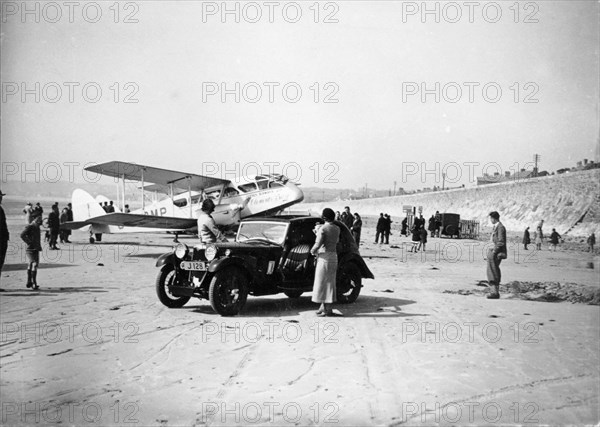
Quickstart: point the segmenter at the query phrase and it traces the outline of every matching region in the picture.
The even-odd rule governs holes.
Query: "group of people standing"
[[[536,231],[533,234],[533,241],[536,246],[536,250],[542,250],[542,246],[544,239],[543,229],[544,220],[540,220],[536,227]],[[552,228],[552,232],[549,237],[549,251],[555,251],[561,242],[562,236],[557,232],[555,228]],[[532,243],[532,237],[529,231],[530,227],[526,227],[523,236],[522,243],[524,247],[524,250],[528,250],[528,245]],[[588,251],[594,253],[595,238],[595,234],[593,231],[587,239]]]
[[[542,218],[537,225],[533,237],[533,241],[536,246],[536,250],[541,250],[542,245],[544,237],[543,228],[544,221]],[[528,245],[532,243],[531,235],[529,231],[530,227],[528,226],[525,230],[523,236],[522,242],[524,246],[524,250],[528,250]],[[558,244],[561,237],[553,227],[553,232],[550,237],[550,238],[555,250]]]
[[[425,220],[421,213],[419,217],[415,216],[413,224],[411,231],[412,236],[411,239],[414,243],[409,252],[417,252],[420,250],[426,251],[426,246],[428,234],[427,230],[425,228]],[[432,236],[434,235],[434,231],[432,231]]]
[[[39,253],[41,250],[40,227],[42,223],[42,217],[43,209],[38,202],[34,208],[29,202],[24,210],[27,215],[27,219],[28,223],[20,236],[26,244],[26,256],[28,261],[27,276],[27,288],[38,289],[37,280],[37,270],[39,262]],[[1,205],[3,198],[6,194],[0,190],[0,273],[3,267],[10,237],[7,225],[5,213]]]
[[[361,216],[357,213],[352,214],[349,206],[345,206],[344,210],[341,214],[339,211],[335,212],[334,217],[334,221],[338,221],[344,224],[351,232],[357,245],[360,246],[360,242],[362,229],[362,225],[363,225]]]
[[[389,244],[389,237],[391,234],[391,227],[392,221],[390,216],[386,213],[380,213],[377,223],[376,228],[376,235],[374,243],[385,244]]]
[[[41,232],[40,228],[43,222],[43,209],[38,202],[35,207],[28,202],[23,211],[26,215],[26,225],[20,236],[23,241],[26,245],[26,255],[28,263],[27,270],[27,280],[26,287],[34,290],[39,289],[37,282],[37,272],[39,264],[39,253],[42,249],[41,240]],[[47,221],[48,228],[45,240],[47,240],[51,250],[58,250],[57,241],[60,237],[60,243],[71,243],[68,238],[71,233],[71,230],[61,230],[60,225],[68,221],[73,221],[72,205],[69,202],[60,214],[58,202],[55,202],[52,206]]]
[[[45,239],[49,244],[50,250],[57,250],[61,249],[56,245],[59,238],[61,243],[71,243],[68,238],[71,234],[71,230],[61,230],[61,224],[73,220],[72,204],[70,203],[59,212],[59,206],[57,201],[52,206],[47,221],[48,231],[46,232]],[[35,207],[30,203],[27,203],[23,211],[26,215],[26,224],[29,225],[38,217],[42,218],[43,214],[43,209],[38,201]]]

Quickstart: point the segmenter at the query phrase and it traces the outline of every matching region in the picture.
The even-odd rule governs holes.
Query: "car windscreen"
[[[255,240],[264,241],[266,240],[279,245],[283,244],[285,238],[288,225],[287,223],[275,222],[242,222],[238,230],[237,239],[238,242],[243,242]]]

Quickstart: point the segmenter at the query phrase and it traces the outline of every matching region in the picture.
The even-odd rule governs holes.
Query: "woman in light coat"
[[[339,239],[340,231],[339,227],[333,224],[335,218],[335,214],[333,210],[329,208],[325,208],[322,213],[322,217],[326,223],[316,229],[316,239],[315,243],[311,249],[311,254],[317,258],[314,283],[312,297],[312,301],[321,304],[320,309],[316,312],[319,317],[341,315],[333,312],[332,305],[336,300],[336,277],[338,262],[336,248]]]

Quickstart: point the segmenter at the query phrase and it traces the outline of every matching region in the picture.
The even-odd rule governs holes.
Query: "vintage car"
[[[180,243],[172,251],[161,256],[155,264],[160,268],[156,281],[156,289],[159,300],[166,306],[172,308],[182,307],[193,297],[208,299],[214,310],[221,315],[237,315],[243,307],[249,294],[254,296],[271,295],[283,292],[290,298],[298,298],[305,292],[312,291],[314,278],[315,260],[309,251],[316,239],[315,227],[323,223],[322,218],[306,216],[275,216],[262,218],[248,218],[241,222],[234,241],[223,242],[205,245],[199,244],[191,247]],[[336,288],[338,303],[352,303],[358,298],[363,278],[375,278],[358,252],[358,248],[348,228],[340,222],[335,222],[341,230],[338,246],[338,268]]]
[[[444,213],[440,215],[441,217],[441,225],[440,234],[445,236],[461,238],[460,229],[460,215],[452,213]]]

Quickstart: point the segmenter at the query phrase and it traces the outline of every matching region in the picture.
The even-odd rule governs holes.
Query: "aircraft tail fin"
[[[105,215],[106,213],[96,200],[88,193],[81,189],[75,189],[72,195],[73,218],[75,222],[84,221],[90,218],[98,216]]]

